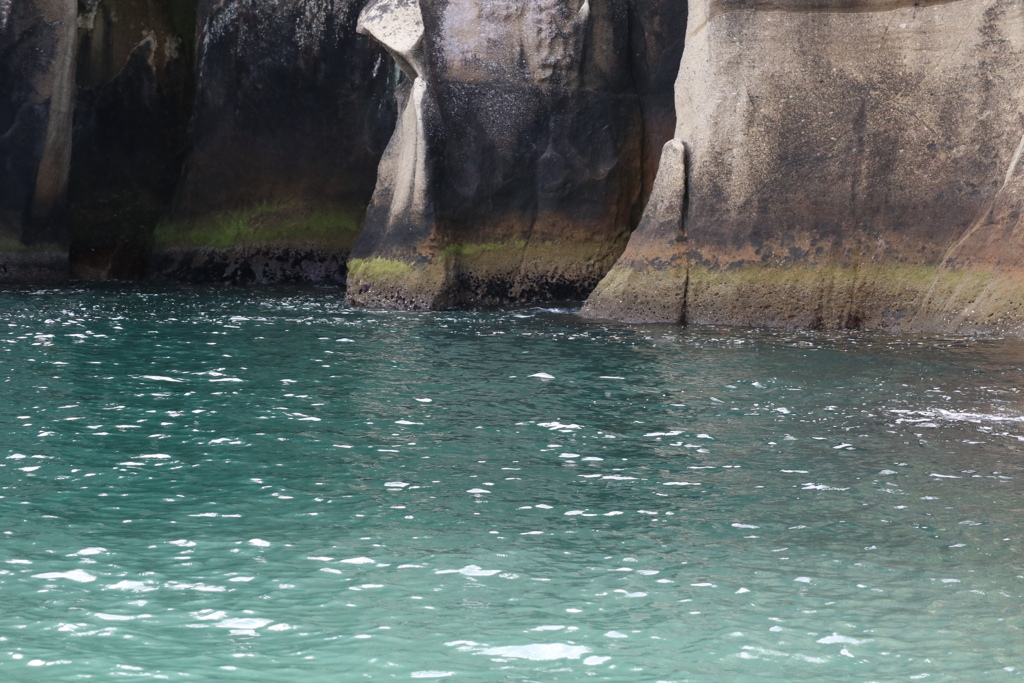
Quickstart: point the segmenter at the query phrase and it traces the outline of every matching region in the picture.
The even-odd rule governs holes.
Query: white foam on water
[[[168,582],[165,587],[175,590],[194,590],[198,592],[225,592],[227,587],[206,584],[201,582],[193,583]]]
[[[102,547],[88,547],[68,556],[89,556],[101,554],[107,552],[107,549]]]
[[[36,578],[48,580],[65,579],[81,583],[86,583],[94,581],[97,577],[81,569],[75,569],[67,572],[50,572],[33,575],[33,578]]]
[[[699,486],[702,484],[698,482],[672,481],[674,482],[666,482],[662,485],[669,486]]]
[[[437,671],[426,670],[422,671],[416,671],[411,673],[411,678],[416,679],[438,679],[453,676],[455,672],[449,671]]]
[[[994,413],[986,413],[955,411],[943,409],[917,410],[889,410],[890,413],[903,416],[919,416],[924,421],[938,419],[954,422],[967,422],[976,424],[983,423],[1024,423],[1024,415],[1018,415]],[[902,417],[896,423],[916,421]]]
[[[112,590],[121,590],[133,592],[148,592],[157,590],[157,587],[143,581],[123,580],[116,583],[106,586],[105,589]]]
[[[227,617],[227,613],[220,610],[205,609],[189,613],[192,617],[202,621],[211,620],[220,620]]]
[[[584,426],[572,423],[566,424],[556,421],[539,423],[538,426],[547,428],[552,431],[556,431],[557,430],[565,432],[582,429]],[[556,445],[549,445],[549,447],[559,447]]]
[[[439,575],[456,573],[471,577],[483,577],[492,576],[500,573],[502,570],[498,569],[494,570],[487,570],[483,569],[477,565],[469,565],[460,569],[438,570],[434,573]]]
[[[841,635],[834,632],[831,636],[827,636],[819,639],[815,642],[822,644],[846,644],[859,645],[870,641],[870,639],[863,639],[863,640]]]
[[[250,618],[229,618],[217,623],[216,626],[222,628],[250,630],[256,630],[272,623],[272,619]]]
[[[256,547],[269,547],[271,544],[267,541],[259,538],[249,539],[248,544]]]
[[[355,557],[357,558],[352,558],[341,560],[341,563],[358,565],[363,564],[376,564],[376,561],[370,558],[366,557]]]
[[[534,378],[538,378],[548,380],[556,378],[554,376],[547,373],[540,372],[528,376]]]
[[[578,659],[591,651],[585,646],[558,643],[534,644],[516,646],[487,647],[479,650],[478,654],[497,657],[520,659],[535,661],[550,661],[562,659]]]

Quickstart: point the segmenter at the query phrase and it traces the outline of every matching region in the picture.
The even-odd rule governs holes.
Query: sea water
[[[0,291],[0,678],[5,681],[154,680],[329,681],[440,679],[474,681],[978,681],[1019,679],[1024,668],[1024,343],[1001,339],[798,333],[709,327],[623,326],[582,321],[569,309],[415,313],[352,310],[337,290],[86,289]]]

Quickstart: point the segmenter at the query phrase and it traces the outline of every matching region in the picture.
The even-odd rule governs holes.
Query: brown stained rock
[[[678,140],[670,140],[663,148],[659,173],[641,223],[632,236],[626,250],[588,299],[581,311],[583,318],[608,319],[632,323],[680,323],[684,321],[687,290],[686,246],[683,219],[686,179],[686,149]]]
[[[672,2],[654,3],[667,8],[662,17],[653,17],[628,0],[538,0],[500,4],[478,0],[375,0],[363,12],[360,28],[387,47],[405,75],[399,94],[400,122],[379,170],[377,188],[350,266],[348,298],[358,305],[425,308],[575,298],[585,295],[607,271],[624,248],[650,182],[643,171],[649,148],[660,146],[669,135],[671,78],[653,66],[652,51],[678,54],[680,31],[665,30],[665,25],[686,20]],[[646,37],[651,51],[639,49]]]
[[[686,319],[694,322],[799,327],[941,330],[1020,329],[1023,319],[1020,284],[1024,270],[1020,216],[1023,201],[1017,186],[1024,129],[1024,5],[1016,0],[699,0],[691,2],[685,53],[676,87],[677,140],[686,145],[689,157],[685,184],[677,181],[677,194],[687,193],[684,220],[688,254]],[[630,251],[648,249],[645,233],[636,231]]]

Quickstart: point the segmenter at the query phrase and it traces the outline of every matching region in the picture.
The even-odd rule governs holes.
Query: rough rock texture
[[[242,245],[229,248],[204,247],[180,248],[170,253],[157,253],[154,267],[168,281],[195,284],[219,283],[237,285],[251,285],[310,283],[343,285],[347,253],[321,248],[249,246]]]
[[[677,2],[615,0],[534,0],[500,5],[484,0],[371,0],[361,15],[359,27],[387,48],[404,74],[399,91],[399,123],[380,166],[377,187],[349,268],[348,299],[359,305],[414,308],[580,297],[591,289],[622,252],[651,181],[657,150],[668,137],[672,115],[668,102],[672,71],[661,61],[679,54],[685,19]]]
[[[193,62],[197,0],[79,0],[75,125],[70,187],[71,217],[71,276],[92,279],[137,279],[142,276],[154,226],[167,214],[180,173],[194,85]]]
[[[1021,160],[1024,125],[1024,2],[1006,0],[692,0],[688,33],[676,94],[677,139],[688,152],[686,184],[677,181],[677,194],[686,197],[684,223],[688,263],[685,316],[695,322],[804,327],[864,327],[913,330],[1021,329],[1024,320]],[[586,312],[622,319],[641,317],[627,295],[613,303],[599,287]],[[630,251],[658,251],[639,230]],[[663,320],[677,320],[682,311],[672,310]]]
[[[0,0],[0,283],[61,281],[67,278],[66,231],[65,216],[67,183],[71,152],[72,112],[76,18],[74,3],[66,0]]]
[[[680,324],[684,322],[687,287],[687,254],[683,223],[686,181],[686,150],[683,144],[673,138],[664,146],[656,182],[639,227],[632,235],[624,253],[591,294],[580,314],[587,318],[612,319],[633,323],[667,322]]]
[[[344,262],[359,230],[375,183],[376,168],[394,124],[394,69],[381,46],[354,31],[363,0],[200,0],[199,11],[200,36],[197,57],[197,90],[189,134],[190,148],[172,219],[156,228],[150,275],[166,279],[235,281],[344,279]],[[294,253],[317,253],[315,267],[294,261]]]

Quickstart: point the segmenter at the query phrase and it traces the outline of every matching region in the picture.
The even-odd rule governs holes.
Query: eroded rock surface
[[[180,175],[194,87],[194,42],[197,0],[79,0],[74,141],[70,185],[71,276],[91,280],[142,278],[154,227],[168,212]]]
[[[0,3],[0,283],[61,281],[67,278],[66,230],[65,217],[67,186],[71,152],[76,10],[74,3],[66,0],[6,0]]]
[[[360,29],[385,45],[404,74],[399,93],[399,123],[381,164],[377,187],[350,265],[348,297],[355,304],[407,308],[439,308],[456,305],[580,297],[592,288],[622,252],[651,183],[657,150],[668,136],[672,115],[667,98],[671,80],[660,60],[680,54],[683,17],[677,3],[616,0],[534,0],[504,4],[473,0],[373,0],[361,14]]]
[[[344,281],[344,263],[359,231],[374,185],[377,165],[394,125],[393,67],[384,50],[371,39],[356,33],[356,21],[364,0],[200,0],[199,39],[196,70],[197,90],[188,139],[190,148],[172,219],[157,227],[150,274],[161,278],[191,281],[261,282],[266,281]],[[308,267],[293,257],[300,253],[312,255]]]
[[[1022,274],[1020,160],[1024,130],[1024,4],[1016,0],[698,0],[691,2],[687,44],[676,89],[677,139],[688,151],[686,183],[677,182],[677,194],[686,196],[684,223],[687,256],[685,316],[695,322],[802,327],[862,327],[929,330],[1021,329]],[[605,288],[597,290],[587,310],[602,317],[635,318],[633,300]],[[645,232],[637,231],[631,251],[650,249]],[[673,309],[666,322],[683,313]]]

